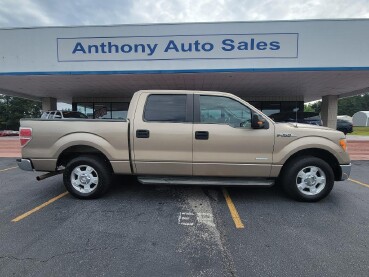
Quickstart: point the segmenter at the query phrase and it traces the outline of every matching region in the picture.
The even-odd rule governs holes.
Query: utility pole
[[[9,96],[6,95],[5,97],[6,99],[6,115],[5,130],[9,129],[8,128],[9,112]]]

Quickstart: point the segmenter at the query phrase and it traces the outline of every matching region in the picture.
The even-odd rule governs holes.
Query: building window
[[[304,109],[304,102],[302,101],[249,101],[249,103],[255,107],[260,110],[265,114],[269,116],[278,113],[285,112],[289,112],[296,111],[297,107],[299,111],[303,111]]]
[[[268,116],[273,115],[271,114],[279,113],[281,110],[281,103],[279,102],[263,102],[262,105],[262,109],[261,111]]]
[[[72,106],[75,106],[76,108],[72,110],[75,110],[84,114],[89,118],[91,119],[95,117],[94,116],[93,103],[76,103]]]
[[[129,103],[112,103],[112,119],[125,119],[127,118],[127,114],[129,105]]]
[[[92,119],[126,119],[129,103],[119,102],[101,102],[97,103],[73,103],[73,110],[80,112]]]
[[[281,104],[281,112],[287,112],[296,111],[297,108],[299,110],[297,111],[303,112],[304,110],[304,102],[302,101],[282,101]]]
[[[94,118],[99,119],[111,119],[111,103],[94,103]]]
[[[262,109],[262,102],[260,101],[249,101],[247,102],[256,108],[261,111]]]

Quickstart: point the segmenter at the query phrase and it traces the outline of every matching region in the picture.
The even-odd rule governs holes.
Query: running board
[[[274,185],[274,180],[265,179],[259,178],[227,178],[219,177],[221,178],[211,177],[187,177],[165,176],[138,176],[137,179],[141,184],[164,185],[199,185],[204,186],[208,185],[215,186],[270,186]]]

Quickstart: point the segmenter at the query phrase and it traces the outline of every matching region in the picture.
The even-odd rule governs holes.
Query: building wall
[[[0,29],[0,52],[2,56],[0,74],[67,74],[90,74],[185,72],[210,72],[274,70],[317,70],[357,68],[369,68],[369,55],[367,55],[369,20],[314,20],[309,21],[243,22],[129,25],[105,26],[65,27],[10,29]]]

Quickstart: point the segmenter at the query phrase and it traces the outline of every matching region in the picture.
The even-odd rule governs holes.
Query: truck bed
[[[86,119],[58,119],[54,120],[34,119],[21,119],[21,127],[25,127],[32,128],[32,139],[22,149],[22,157],[31,159],[35,169],[39,171],[55,171],[59,155],[68,151],[84,153],[84,149],[93,148],[102,153],[111,162],[114,172],[118,174],[130,173],[128,135],[128,122],[124,120]]]

